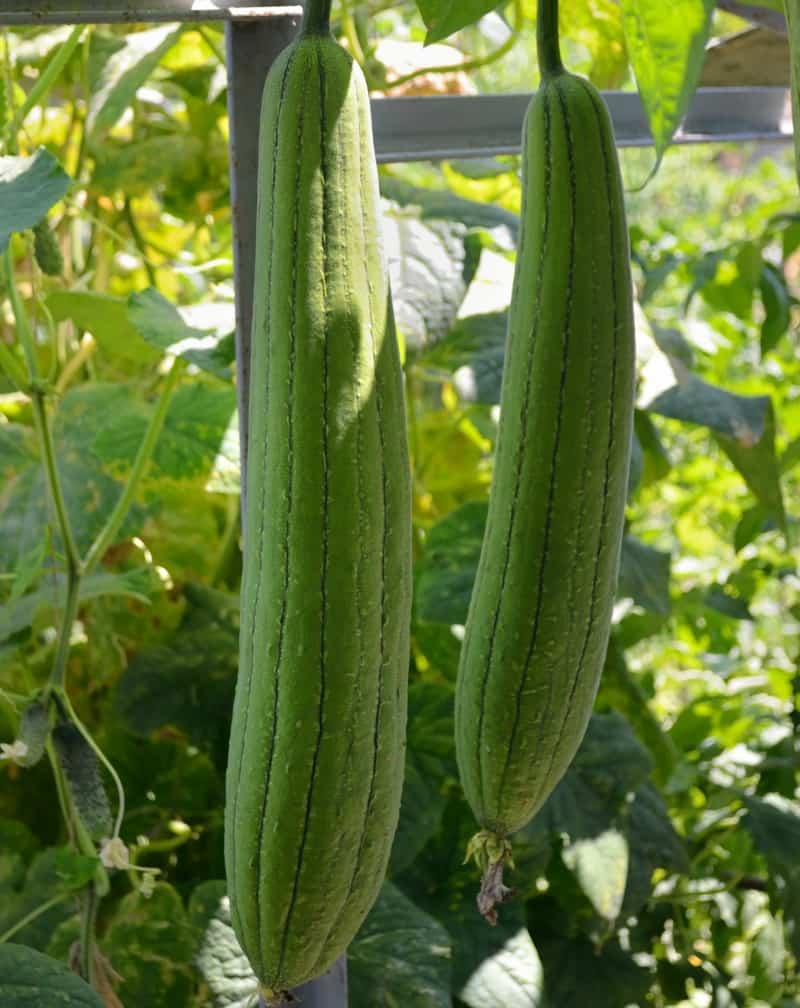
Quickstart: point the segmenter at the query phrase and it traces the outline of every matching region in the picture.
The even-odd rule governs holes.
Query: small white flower
[[[12,743],[0,743],[0,760],[7,760],[16,763],[28,754],[28,746],[23,740],[17,740]]]
[[[108,868],[113,868],[122,870],[130,867],[129,855],[129,851],[127,847],[120,837],[117,836],[112,838],[107,838],[101,841],[100,858],[103,865]]]

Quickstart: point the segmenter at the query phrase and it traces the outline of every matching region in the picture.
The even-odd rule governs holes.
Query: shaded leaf
[[[28,947],[11,943],[0,944],[0,1003],[9,1008],[41,1008],[43,1004],[57,1005],[61,1008],[104,1008],[103,1002],[98,994],[65,965]]]
[[[81,581],[79,598],[81,602],[107,595],[128,597],[147,604],[154,593],[162,589],[161,583],[151,568],[143,567],[119,573],[103,571],[85,576]],[[32,624],[36,614],[42,607],[48,607],[54,612],[61,610],[66,596],[66,579],[60,574],[47,579],[43,586],[8,605],[0,613],[0,641]]]
[[[459,395],[464,401],[494,404],[500,401],[507,323],[507,312],[493,312],[458,319],[446,337],[429,351],[421,353],[419,361],[428,368],[441,369],[452,373],[452,380]]]
[[[6,248],[11,234],[31,229],[44,217],[48,210],[66,194],[72,182],[55,156],[42,146],[32,157],[0,156],[0,253]]]
[[[623,540],[617,593],[618,597],[628,597],[644,608],[662,615],[667,615],[670,610],[670,554],[658,550],[643,543],[632,536],[626,535]]]
[[[462,506],[449,514],[428,532],[422,557],[416,566],[415,603],[416,614],[420,619],[451,624],[465,624],[473,583],[480,553],[488,505],[485,501],[472,501]]]
[[[540,934],[538,928],[532,925],[532,935],[543,966],[545,987],[548,1008],[574,1008],[578,1005],[590,1005],[594,1008],[620,1008],[624,1006],[645,1004],[652,981],[650,971],[636,964],[629,952],[622,949],[616,939],[609,940],[598,951],[587,938],[571,938],[553,934]]]
[[[457,779],[457,770],[454,757],[453,726],[454,689],[449,683],[419,682],[410,686],[408,704],[408,730],[404,784],[398,825],[393,844],[390,862],[389,873],[394,875],[409,865],[439,827],[447,800],[444,790],[445,781]]]
[[[400,1004],[414,1008],[447,1008],[451,1005],[450,984],[451,941],[447,932],[441,924],[414,904],[396,887],[387,881],[383,886],[377,900],[348,949],[348,981],[350,1001],[354,1008],[392,1008]]]
[[[745,798],[746,813],[741,823],[750,833],[756,846],[775,870],[790,875],[798,871],[797,852],[800,848],[800,807],[789,799],[776,795],[772,795],[765,799],[749,796]]]
[[[191,962],[195,949],[194,936],[179,894],[167,883],[157,883],[151,896],[146,899],[137,892],[127,894],[118,905],[102,943],[103,950],[123,980],[118,989],[119,996],[126,1008],[172,1008],[176,1005],[188,1003],[194,988],[194,973]]]
[[[788,331],[791,320],[791,299],[783,273],[770,264],[763,263],[760,281],[760,292],[765,315],[761,326],[761,352],[762,358],[773,349],[784,334]]]

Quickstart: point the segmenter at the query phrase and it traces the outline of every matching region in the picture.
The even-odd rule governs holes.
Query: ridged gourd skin
[[[628,239],[622,188],[611,123],[601,96],[588,82],[564,71],[545,75],[527,110],[523,141],[523,208],[508,331],[495,464],[485,535],[465,631],[456,694],[456,737],[458,764],[465,794],[482,829],[503,838],[527,824],[565,773],[585,733],[598,687],[607,646],[621,549],[632,426],[634,390],[634,332]]]
[[[225,860],[234,930],[266,994],[283,992],[324,972],[346,948],[376,898],[384,876],[398,817],[404,768],[411,589],[411,499],[403,383],[380,231],[379,195],[367,89],[360,68],[327,32],[306,28],[270,68],[261,113],[258,226],[250,398],[239,667],[230,740],[225,825]]]

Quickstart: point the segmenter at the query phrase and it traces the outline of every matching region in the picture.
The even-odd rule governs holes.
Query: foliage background
[[[382,173],[393,284],[404,343],[415,492],[415,599],[406,785],[389,881],[349,954],[351,1004],[530,1008],[639,1005],[788,1006],[797,1003],[800,903],[797,713],[800,578],[794,541],[800,467],[800,363],[796,349],[800,224],[790,151],[745,147],[671,150],[654,182],[628,201],[638,298],[639,399],[627,534],[613,639],[595,716],[580,754],[550,801],[515,843],[517,898],[490,930],[475,911],[476,871],[461,864],[473,823],[457,782],[452,739],[452,696],[459,643],[485,516],[520,193],[515,158],[387,168]],[[18,281],[37,326],[40,367],[52,379],[55,438],[69,512],[83,546],[95,535],[129,471],[165,370],[165,351],[184,354],[186,365],[155,454],[130,515],[84,594],[67,670],[72,701],[123,778],[128,806],[123,832],[136,861],[162,869],[149,898],[135,873],[116,872],[100,913],[101,948],[120,976],[116,994],[127,1007],[244,1005],[253,993],[225,914],[221,832],[227,721],[236,670],[239,464],[232,365],[233,288],[221,29],[201,28],[86,29],[53,94],[28,117],[19,135],[23,154],[44,145],[77,181],[50,213],[66,263],[61,278],[44,277],[33,264],[29,240],[13,238]],[[61,558],[27,399],[0,385],[0,736],[12,740],[18,727],[14,696],[29,695],[48,675],[61,595]],[[85,867],[69,857],[48,770],[3,764],[0,794],[0,934],[45,901],[85,884]],[[69,30],[8,32],[0,101],[0,128],[14,129],[11,114]],[[78,929],[72,900],[65,898],[14,935],[14,940],[64,960]],[[625,84],[626,74],[607,66],[608,39],[587,39],[578,26],[569,52],[600,83]],[[514,85],[529,56],[524,38],[513,58],[472,75],[477,84]],[[652,152],[623,152],[625,178],[639,183],[652,165]],[[411,38],[424,32],[420,21],[373,10],[376,32],[402,24]],[[478,52],[482,25],[456,37],[466,52]],[[1,338],[14,345],[7,309]]]

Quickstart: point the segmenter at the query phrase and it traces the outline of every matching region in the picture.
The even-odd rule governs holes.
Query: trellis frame
[[[250,343],[256,219],[257,128],[264,79],[275,58],[296,34],[302,14],[301,4],[247,3],[235,0],[26,0],[0,0],[0,25],[39,25],[225,21],[228,76],[229,144],[236,310],[237,389],[242,467],[246,458]],[[439,96],[372,99],[372,110],[376,155],[381,162],[467,158],[519,152],[522,122],[530,94]],[[792,137],[786,115],[788,90],[774,87],[699,88],[675,142],[690,143],[757,140],[782,142]],[[646,146],[653,143],[638,93],[614,91],[602,93],[613,119],[618,146]],[[346,964],[344,955],[326,975],[294,992],[305,1008],[347,1008]],[[728,1],[720,6],[745,7]]]

